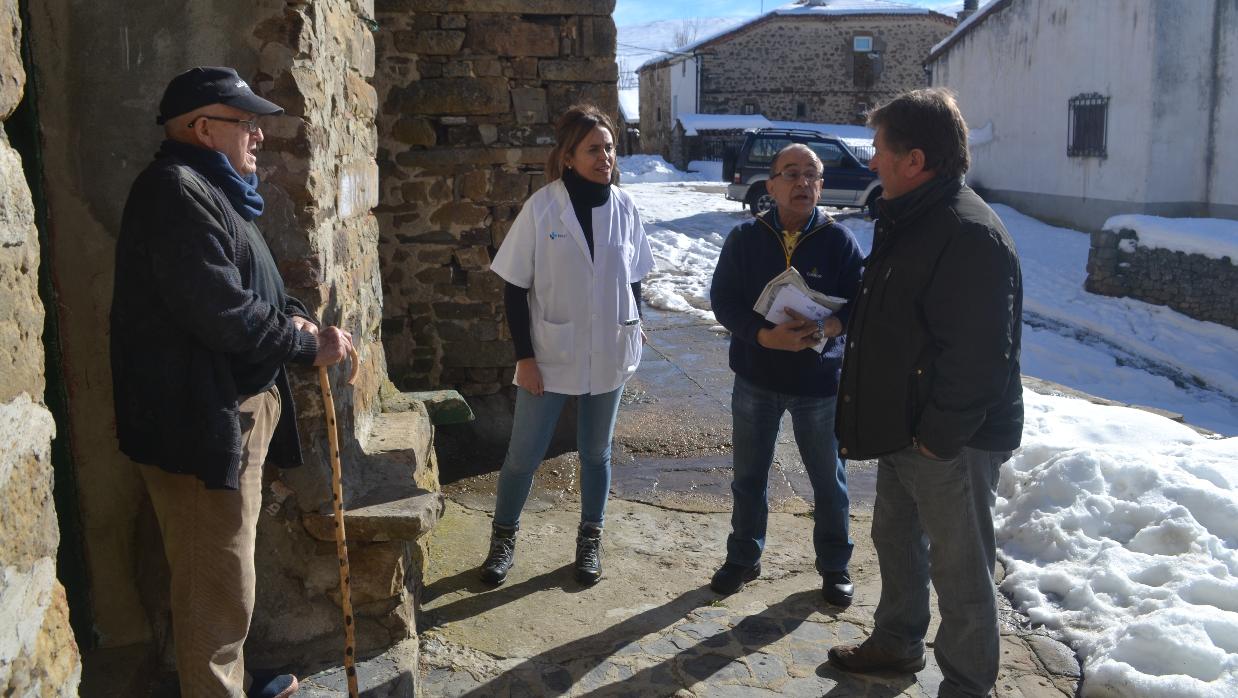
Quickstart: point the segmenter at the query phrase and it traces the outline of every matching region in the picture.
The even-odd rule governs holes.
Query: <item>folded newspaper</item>
[[[812,321],[820,321],[830,316],[846,303],[846,299],[827,295],[811,289],[793,266],[770,281],[765,287],[754,306],[754,310],[776,325],[792,320],[792,316],[786,312],[787,307]],[[824,337],[812,348],[819,353],[823,351],[827,341]]]

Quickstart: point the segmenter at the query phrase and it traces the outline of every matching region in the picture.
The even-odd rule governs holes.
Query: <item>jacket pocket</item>
[[[620,365],[619,370],[625,377],[633,374],[639,364],[642,352],[642,344],[641,325],[638,321],[632,324],[620,324],[618,337]]]
[[[931,392],[931,371],[927,368],[920,366],[915,366],[908,377],[907,421],[909,433],[914,437],[918,438],[918,424],[927,406],[927,402]]]
[[[572,322],[554,323],[542,320],[534,323],[531,334],[536,362],[540,364],[551,365],[570,364],[574,359],[574,328]]]

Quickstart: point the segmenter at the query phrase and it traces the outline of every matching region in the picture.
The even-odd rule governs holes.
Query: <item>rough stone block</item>
[[[522,202],[527,198],[529,191],[529,176],[519,172],[511,172],[497,171],[493,173],[490,195],[490,200],[496,202],[512,202],[517,203]]]
[[[491,261],[489,253],[487,248],[483,246],[472,246],[455,250],[454,257],[458,265],[467,271],[483,271],[488,269]]]
[[[441,79],[423,79],[405,88],[393,89],[389,96],[388,105],[394,100],[395,111],[406,114],[429,114],[466,115],[506,113],[510,107],[509,88],[506,80],[498,78],[445,78]]]
[[[546,89],[540,88],[530,88],[516,88],[511,91],[513,109],[518,124],[534,124],[548,122]]]
[[[513,16],[494,16],[475,14],[470,18],[466,46],[476,53],[487,53],[501,56],[550,57],[559,56],[559,29],[556,25],[523,21]]]
[[[429,147],[437,144],[437,138],[434,127],[431,121],[422,118],[400,117],[392,127],[391,136],[402,143],[415,146]]]
[[[7,119],[22,97],[24,89],[25,75],[20,53],[21,25],[18,16],[18,6],[16,2],[5,2],[0,11],[0,26],[5,30],[0,32],[0,119]]]
[[[486,199],[489,189],[490,173],[489,169],[477,169],[457,178],[458,194],[461,198],[477,201],[482,201]]]
[[[345,531],[349,540],[372,542],[393,541],[412,541],[432,529],[442,515],[444,503],[441,493],[428,492],[397,500],[346,510],[345,515]],[[320,541],[333,541],[335,524],[333,515],[304,514],[302,521],[308,533]]]
[[[489,213],[489,208],[465,202],[452,202],[439,207],[431,216],[431,222],[436,225],[452,229],[473,228],[484,224]]]
[[[399,51],[421,55],[454,55],[458,54],[465,40],[465,32],[452,30],[422,29],[394,33],[395,46]]]
[[[441,16],[439,22],[440,26],[446,29],[463,29],[467,27],[467,16],[460,14],[446,14]]]
[[[617,66],[614,60],[609,58],[590,58],[588,59],[573,59],[543,60],[539,62],[539,72],[542,79],[548,81],[590,82],[603,82],[612,83],[618,80],[618,73]]]
[[[585,57],[603,57],[612,58],[615,54],[616,49],[617,31],[614,21],[610,16],[589,18],[583,17],[579,19],[578,55]]]
[[[490,342],[474,342],[444,343],[443,366],[453,368],[494,367],[506,366],[514,363],[514,350],[510,342],[502,341],[492,341]]]

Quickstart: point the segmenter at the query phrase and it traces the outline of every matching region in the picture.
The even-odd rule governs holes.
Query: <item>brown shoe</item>
[[[858,645],[844,645],[831,648],[828,653],[829,660],[835,666],[844,671],[863,674],[883,672],[896,673],[916,673],[925,667],[926,659],[924,654],[911,658],[900,658],[892,655],[879,648],[870,640]]]

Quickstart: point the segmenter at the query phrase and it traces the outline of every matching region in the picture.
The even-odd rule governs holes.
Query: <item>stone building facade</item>
[[[38,293],[40,246],[35,220],[35,210],[20,155],[9,143],[7,122],[0,134],[0,364],[5,367],[0,373],[0,613],[0,696],[77,696],[82,666],[70,626],[67,598],[56,574],[56,559],[60,538],[56,508],[52,501],[53,476],[50,445],[57,426],[44,402],[45,370],[43,343],[44,308]],[[22,31],[15,0],[0,3],[0,121],[8,121],[22,97],[27,79],[20,54]]]
[[[30,132],[17,144],[0,143],[0,174],[4,195],[0,224],[0,352],[11,358],[0,377],[0,554],[0,694],[73,695],[92,695],[91,668],[107,669],[108,695],[135,695],[171,659],[166,571],[157,529],[135,466],[116,447],[107,346],[115,241],[128,188],[163,138],[153,119],[168,78],[193,65],[233,65],[257,92],[286,107],[284,116],[264,118],[259,170],[266,210],[259,221],[289,290],[325,322],[352,331],[362,362],[355,386],[344,385],[347,366],[331,370],[340,435],[359,652],[364,656],[399,645],[410,683],[417,672],[414,607],[424,565],[422,537],[441,513],[433,424],[439,399],[400,393],[389,380],[380,334],[383,310],[377,206],[379,190],[374,6],[371,0],[259,0],[245,5],[215,0],[175,6],[139,1],[122,7],[57,0],[28,4],[28,25],[18,31],[17,1],[4,2],[6,27],[0,45],[0,114],[9,115],[25,87]],[[252,668],[309,668],[342,661],[343,628],[330,514],[330,462],[316,371],[295,369],[292,376],[306,465],[288,470],[267,469],[258,541],[258,601],[245,657]],[[56,312],[49,329],[58,351],[44,377],[43,304],[34,290],[40,278]],[[24,182],[26,175],[41,187],[33,199]],[[65,405],[46,407],[54,395],[68,396]],[[51,502],[54,477],[60,515]],[[74,636],[86,658],[84,674]]]
[[[863,123],[865,112],[904,91],[928,85],[922,62],[935,44],[949,34],[957,24],[954,18],[932,11],[908,12],[833,12],[826,1],[816,13],[813,7],[772,11],[723,34],[679,50],[678,54],[647,64],[640,69],[642,149],[668,156],[673,120],[671,106],[676,97],[678,113],[729,114],[759,114],[776,121],[851,124]],[[698,94],[672,95],[667,87],[676,73],[699,72]],[[664,119],[659,121],[655,117],[660,108]]]
[[[553,145],[553,122],[571,103],[592,102],[618,121],[613,0],[479,0],[465,4],[448,0],[381,0],[377,3],[379,68],[375,81],[381,105],[378,121],[381,192],[378,214],[386,305],[382,332],[393,379],[402,389],[451,387],[473,396],[496,394],[511,382],[514,355],[503,317],[501,279],[489,272],[490,261],[526,197],[542,185],[544,164]]]
[[[107,334],[116,236],[128,188],[163,138],[153,118],[168,78],[192,65],[232,65],[261,94],[284,106],[287,114],[264,119],[259,171],[267,210],[259,221],[289,289],[323,320],[353,332],[362,364],[355,386],[343,385],[344,368],[331,370],[340,434],[359,651],[363,657],[394,647],[412,694],[417,650],[414,610],[426,559],[424,536],[441,514],[434,425],[470,416],[453,393],[402,393],[387,375],[405,387],[458,387],[475,394],[494,393],[510,378],[511,353],[501,314],[501,292],[488,263],[525,197],[540,184],[556,115],[574,101],[590,101],[616,115],[613,0],[263,0],[245,4],[208,0],[171,7],[145,0],[120,6],[53,0],[22,5],[29,26],[18,27],[18,1],[6,0],[0,52],[0,116],[8,119],[25,89],[30,132],[17,143],[0,137],[0,360],[0,625],[0,695],[95,695],[91,666],[108,669],[108,694],[135,695],[170,657],[166,578],[158,532],[135,465],[118,452],[114,434]],[[252,667],[309,669],[341,661],[343,631],[330,512],[330,466],[316,373],[296,370],[292,382],[307,463],[301,468],[267,471],[258,543],[259,598],[245,657]],[[57,353],[40,344],[46,306]],[[25,177],[41,186],[32,196]]]
[[[1091,238],[1085,285],[1087,291],[1107,296],[1126,297],[1169,307],[1195,319],[1215,322],[1238,330],[1238,261],[1227,256],[1218,259],[1198,254],[1139,246],[1137,231],[1128,229],[1094,231]]]

